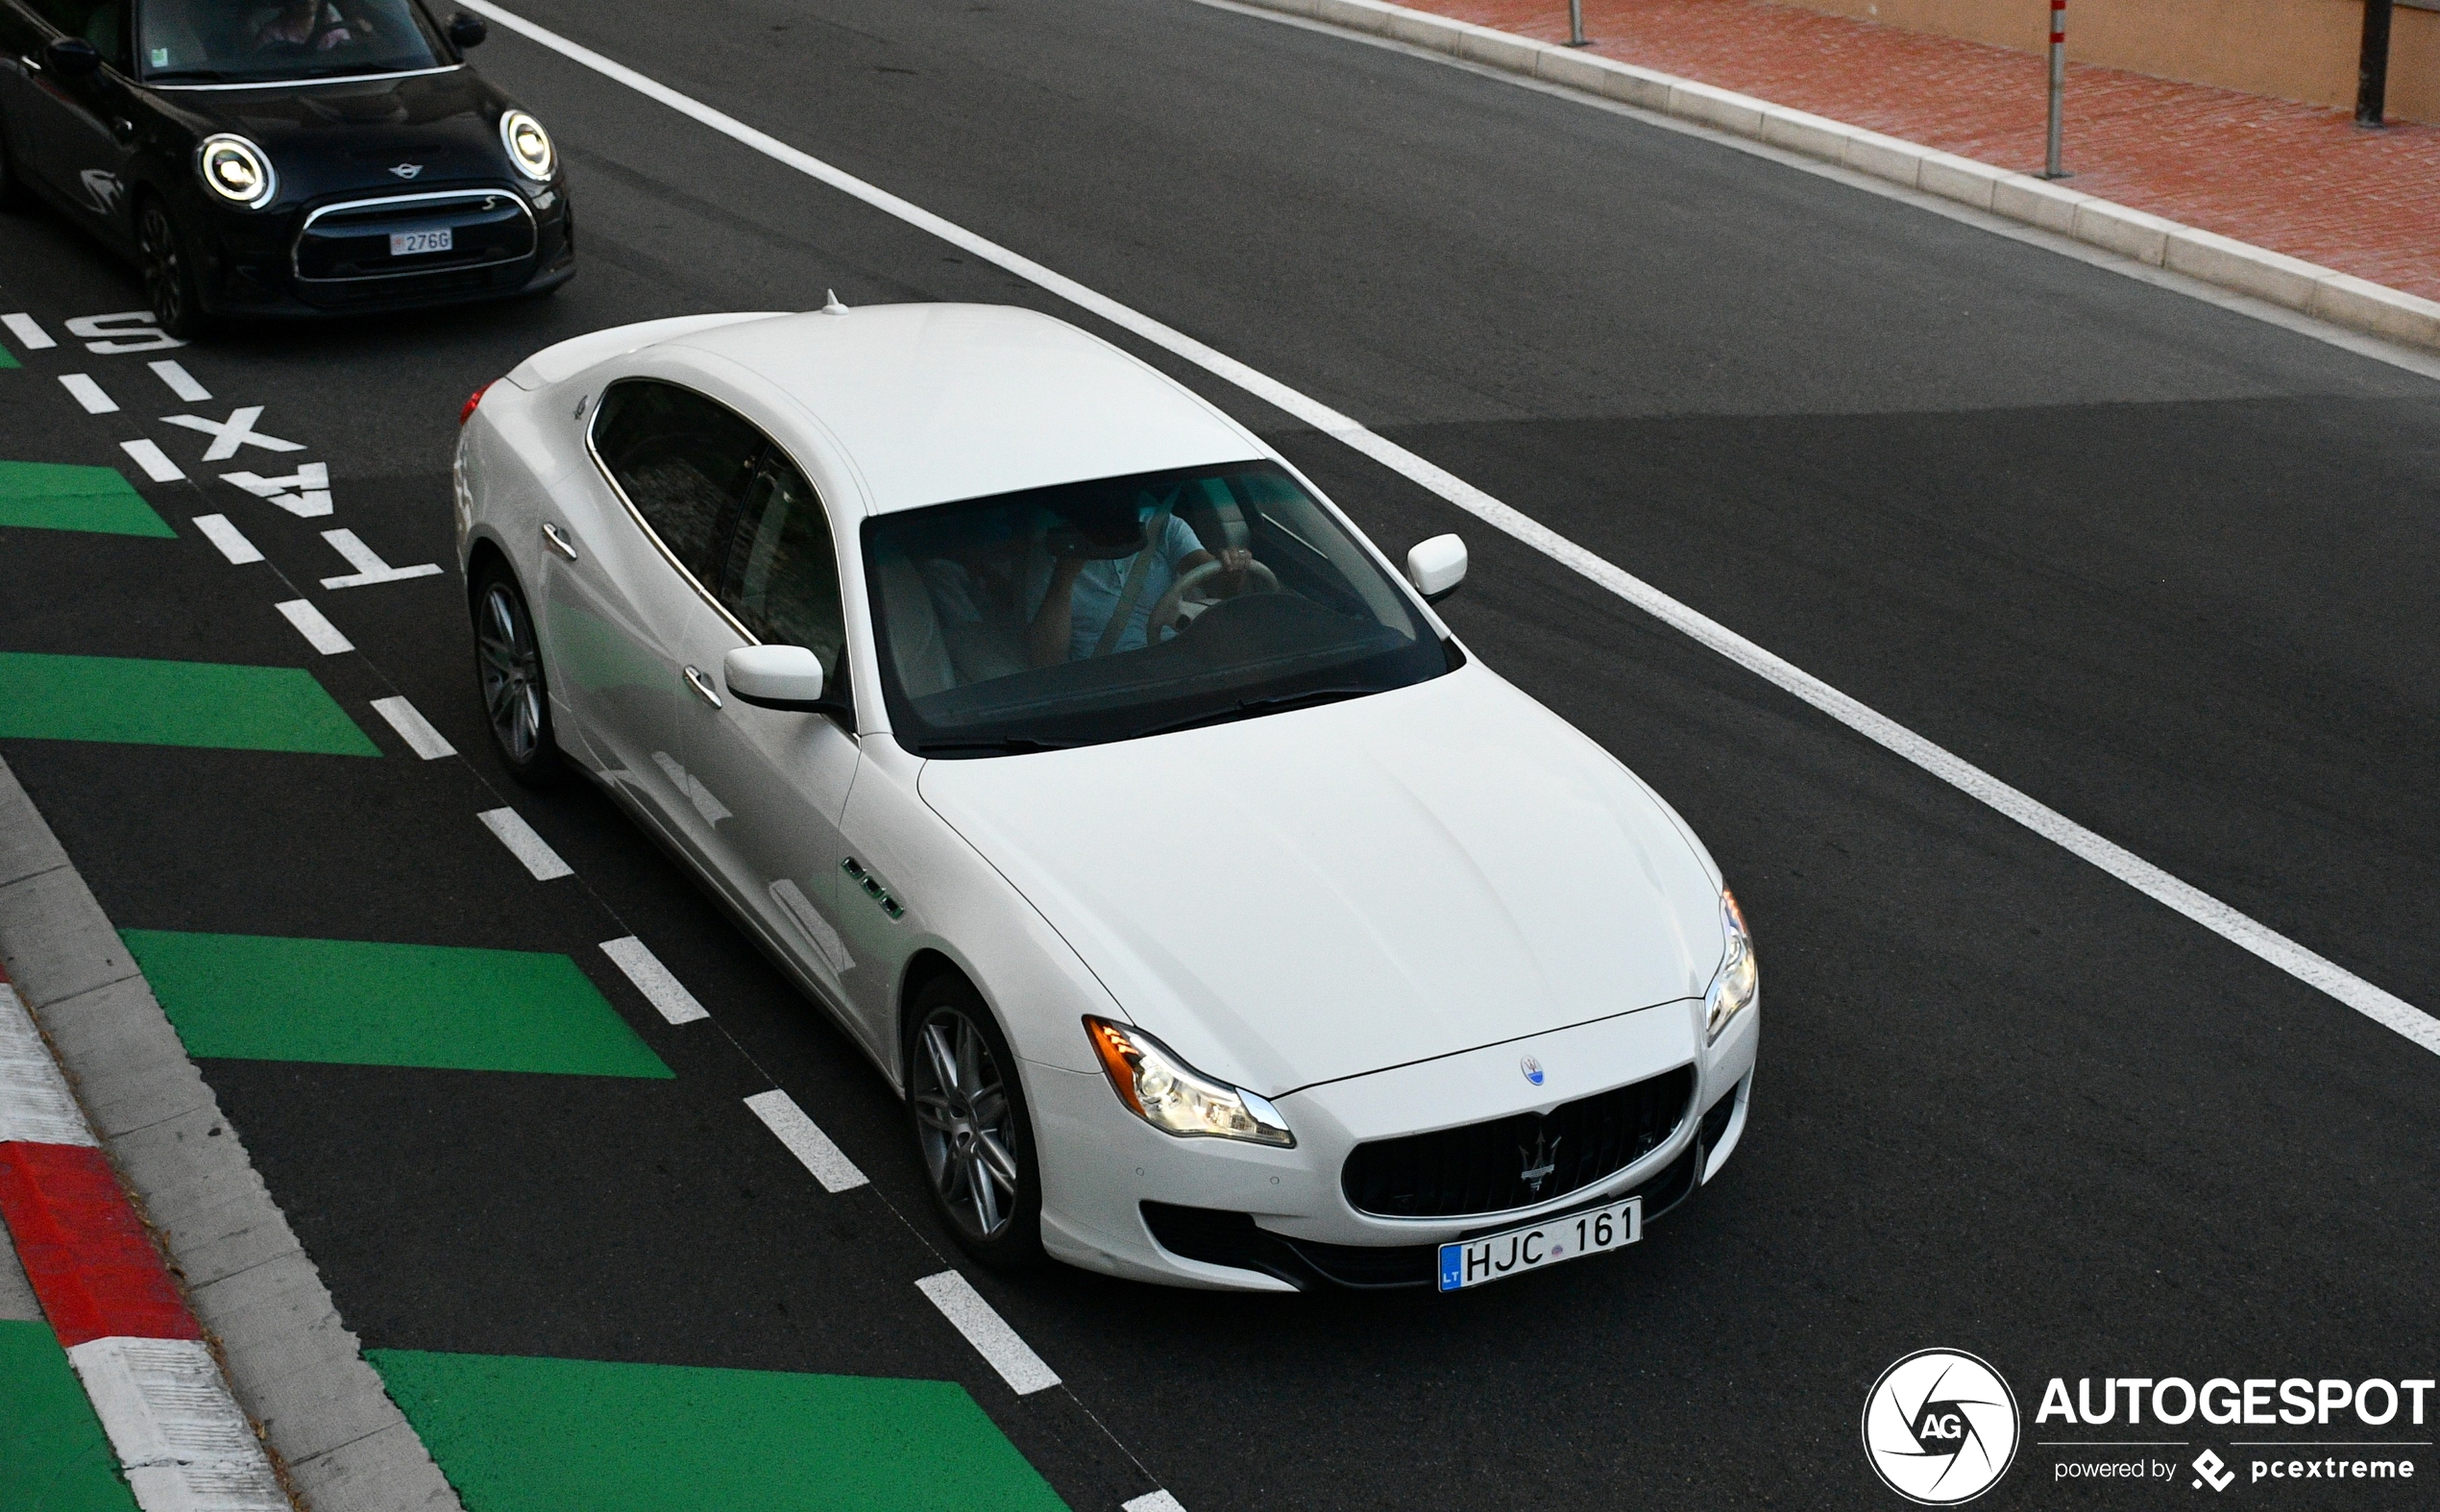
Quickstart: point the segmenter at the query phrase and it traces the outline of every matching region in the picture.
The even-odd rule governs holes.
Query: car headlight
[[[1706,994],[1707,1043],[1716,1041],[1730,1021],[1756,1000],[1758,989],[1758,968],[1750,937],[1733,893],[1723,889],[1720,901],[1721,922],[1726,939],[1726,954]]]
[[[249,139],[232,134],[216,134],[206,138],[198,150],[197,170],[206,187],[222,200],[252,209],[271,202],[277,191],[277,176],[266,154]]]
[[[1173,1135],[1232,1138],[1290,1148],[1296,1140],[1274,1107],[1260,1095],[1215,1081],[1197,1072],[1141,1030],[1088,1016],[1083,1021],[1119,1099],[1149,1123]]]
[[[505,150],[520,172],[538,182],[549,182],[555,169],[555,149],[548,134],[537,119],[521,109],[503,111],[500,121],[500,134]]]

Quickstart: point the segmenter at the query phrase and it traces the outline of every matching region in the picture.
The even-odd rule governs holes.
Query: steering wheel
[[[1183,596],[1190,590],[1227,570],[1222,562],[1216,559],[1196,566],[1175,581],[1156,604],[1147,622],[1147,644],[1157,643],[1163,629],[1174,634],[1183,631],[1193,620],[1180,618]],[[1249,559],[1244,571],[1259,582],[1259,592],[1276,593],[1281,591],[1275,573],[1261,563]]]

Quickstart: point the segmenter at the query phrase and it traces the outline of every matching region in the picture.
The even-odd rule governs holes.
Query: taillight
[[[458,421],[461,427],[469,420],[476,411],[492,383],[488,382],[473,392],[462,406]]]

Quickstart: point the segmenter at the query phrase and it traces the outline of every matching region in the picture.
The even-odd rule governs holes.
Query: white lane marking
[[[573,875],[573,870],[523,817],[509,807],[480,813],[477,817],[527,869],[537,881],[548,881]]]
[[[1167,1489],[1160,1489],[1123,1503],[1121,1512],[1184,1512],[1183,1505]]]
[[[27,351],[48,350],[56,347],[57,343],[34,317],[24,311],[0,315],[0,324],[5,326]]]
[[[150,362],[148,366],[173,393],[180,400],[191,402],[207,401],[212,398],[211,393],[188,373],[180,362],[173,359],[160,359]]]
[[[296,474],[272,478],[242,471],[220,475],[222,479],[300,518],[320,518],[332,513],[328,463],[303,463]]]
[[[395,730],[416,755],[425,760],[433,760],[454,755],[455,747],[403,696],[391,696],[374,700],[372,706]]]
[[[358,570],[355,573],[323,578],[320,585],[329,590],[407,580],[440,574],[441,567],[430,563],[400,568],[390,567],[350,529],[340,528],[322,532],[323,539]]]
[[[916,1286],[1021,1397],[1059,1384],[1061,1378],[1000,1316],[961,1273],[947,1271],[917,1280]]]
[[[264,561],[262,554],[239,529],[223,515],[211,514],[193,518],[193,523],[210,543],[233,565],[244,565]]]
[[[135,1503],[147,1512],[209,1508],[214,1512],[285,1512],[290,1506],[244,1413],[239,1409],[207,1345],[201,1341],[113,1336],[89,1340],[65,1352],[128,1477]]]
[[[150,438],[121,442],[122,450],[133,459],[151,480],[157,482],[172,482],[183,480],[186,476]]]
[[[88,414],[105,414],[117,412],[120,406],[89,375],[80,373],[59,375],[58,381]]]
[[[326,655],[350,652],[354,647],[342,633],[310,601],[301,598],[278,603],[274,606],[304,637],[316,649]]]
[[[249,445],[278,452],[305,451],[302,444],[258,432],[253,428],[265,405],[237,406],[226,422],[215,422],[204,417],[183,414],[159,417],[163,423],[207,434],[214,438],[202,458],[207,462],[218,462],[234,455],[240,447]]]
[[[635,936],[601,942],[599,947],[671,1026],[709,1018],[709,1013],[668,967]]]
[[[71,334],[85,341],[87,350],[101,355],[183,348],[187,343],[169,336],[159,329],[150,311],[136,310],[71,318],[64,324]]]
[[[828,1192],[839,1193],[867,1184],[867,1178],[784,1090],[775,1089],[745,1098],[744,1102]]]
[[[2440,1054],[2440,1020],[2205,893],[2016,790],[1446,471],[1321,402],[1159,322],[521,16],[483,0],[460,0],[463,6],[750,148],[1043,288],[1283,410],[1584,576],[2007,817],[2273,965],[2435,1054]]]
[[[97,1143],[22,1000],[9,982],[0,979],[0,1143],[14,1141],[86,1146]]]

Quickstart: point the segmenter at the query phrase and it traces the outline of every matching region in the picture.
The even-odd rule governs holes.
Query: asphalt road
[[[1855,1439],[1866,1388],[1899,1354],[1942,1344],[1988,1357],[2032,1408],[2048,1377],[2417,1377],[2438,1363],[2440,1063],[1340,446],[1147,347],[1117,337],[1275,439],[1389,549],[1456,528],[1476,564],[1449,617],[1474,651],[1610,747],[1678,807],[1717,855],[1758,934],[1769,1024],[1749,1131],[1724,1176],[1629,1252],[1465,1296],[1211,1298],[1063,1272],[977,1283],[1067,1384],[1018,1398],[905,1284],[944,1263],[896,1108],[868,1069],[667,860],[598,794],[515,791],[486,753],[455,577],[321,593],[340,566],[315,530],[346,523],[393,563],[450,560],[448,462],[458,402],[534,348],[602,325],[701,310],[971,298],[1037,305],[1115,336],[1047,295],[500,30],[476,61],[557,134],[581,205],[580,276],[553,299],[434,316],[239,333],[177,355],[215,395],[330,460],[338,520],[295,521],[215,482],[146,487],[183,543],[9,531],[0,649],[307,666],[395,759],[355,763],[29,740],[0,745],[120,926],[495,945],[574,955],[677,1077],[631,1084],[215,1059],[206,1073],[367,1346],[957,1378],[1078,1509],[1169,1488],[1187,1508],[1883,1505]],[[772,0],[695,7],[549,2],[522,12],[1161,320],[1341,409],[2192,884],[2423,1008],[2440,1007],[2439,387],[2310,338],[1734,149],[1401,54],[1181,0]],[[126,465],[116,444],[170,406],[140,361],[33,354],[0,420],[0,455]],[[138,305],[132,280],[48,214],[0,219],[0,299],[49,321]],[[819,1192],[738,1101],[784,1086],[875,1181],[865,1193]],[[593,948],[636,933],[714,1010],[713,1034],[665,1026]],[[216,510],[239,522],[296,592],[245,589],[184,522]],[[536,885],[471,817],[513,802],[577,872]],[[2123,1501],[2124,1489],[2054,1486],[2051,1450],[2029,1446],[1994,1505]],[[363,707],[407,695],[469,759],[421,764]],[[361,652],[317,658],[267,604],[310,597]],[[94,418],[28,378],[82,365],[128,406]]]

